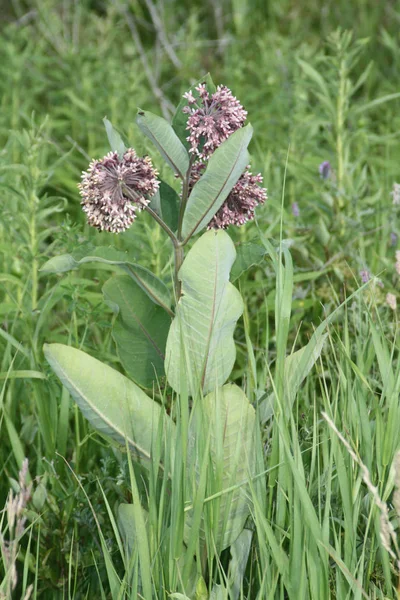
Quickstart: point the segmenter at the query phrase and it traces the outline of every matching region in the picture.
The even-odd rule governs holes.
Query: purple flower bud
[[[391,244],[392,247],[397,245],[398,239],[398,237],[396,233],[395,232],[391,232],[390,236]]]
[[[370,279],[370,274],[368,270],[364,269],[365,270],[361,270],[360,273],[359,272],[362,282],[363,283],[367,283]]]
[[[293,202],[292,205],[292,212],[293,216],[297,218],[298,217],[300,216],[300,210],[299,206],[297,202]]]
[[[191,145],[190,152],[197,154],[202,159],[208,158],[222,142],[226,140],[230,135],[243,126],[247,116],[247,112],[243,108],[239,101],[233,96],[231,91],[226,86],[218,86],[216,92],[210,95],[205,84],[200,84],[195,88],[200,96],[197,102],[191,90],[184,95],[189,105],[183,108],[182,112],[190,115],[187,122],[187,129],[190,134],[187,138]]]
[[[331,167],[330,162],[328,161],[323,161],[319,166],[319,173],[322,179],[326,180],[327,179],[330,177]]]
[[[101,159],[92,161],[87,171],[82,173],[82,182],[78,185],[82,199],[81,204],[87,216],[88,223],[101,231],[119,233],[129,228],[136,217],[136,212],[144,209],[158,189],[157,171],[153,167],[149,157],[144,158],[138,157],[133,149],[127,149],[121,159],[116,152],[111,152]]]

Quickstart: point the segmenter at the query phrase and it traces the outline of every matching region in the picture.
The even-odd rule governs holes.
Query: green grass
[[[0,598],[23,598],[31,585],[31,599],[168,598],[170,593],[186,591],[189,598],[205,599],[215,583],[221,586],[213,597],[253,599],[395,599],[398,585],[397,560],[382,545],[380,511],[359,467],[322,415],[325,411],[363,462],[397,532],[392,462],[400,445],[400,374],[398,313],[385,304],[386,293],[400,294],[391,232],[400,236],[399,211],[389,194],[399,176],[400,68],[399,34],[400,8],[397,2],[291,1],[272,2],[160,3],[159,11],[168,40],[179,62],[171,60],[154,28],[145,2],[130,1],[128,14],[119,3],[32,1],[12,3],[1,18],[0,65],[0,206],[0,505],[5,507],[10,488],[19,493],[18,474],[27,456],[32,492],[21,539],[3,511],[0,517]],[[62,276],[46,276],[38,270],[47,259],[89,242],[128,250],[137,262],[168,278],[170,267],[165,236],[143,214],[130,231],[118,237],[89,230],[80,209],[76,185],[89,160],[108,151],[102,120],[106,115],[139,152],[154,154],[133,123],[138,106],[162,114],[192,82],[209,70],[217,83],[227,84],[247,108],[255,133],[251,149],[253,172],[262,171],[270,200],[257,212],[257,222],[230,233],[236,242],[261,239],[269,251],[264,261],[236,281],[245,301],[245,314],[236,331],[237,360],[232,377],[262,414],[263,399],[275,397],[262,423],[255,458],[259,475],[251,485],[252,514],[247,531],[230,554],[212,552],[212,512],[218,505],[208,473],[206,446],[193,507],[207,516],[204,525],[209,548],[206,580],[189,590],[190,574],[201,568],[182,547],[185,447],[188,431],[188,398],[180,397],[174,409],[179,434],[176,447],[157,448],[158,455],[175,461],[173,482],[159,475],[156,462],[147,481],[123,449],[111,445],[92,430],[43,360],[43,342],[69,343],[121,370],[111,336],[112,314],[102,301],[101,288],[109,273],[95,264]],[[305,345],[317,326],[354,292],[358,292],[330,320],[322,353],[291,405],[282,372],[285,356]],[[157,102],[130,27],[132,15],[163,102]],[[132,532],[131,518],[118,516],[118,505],[140,499],[145,510],[136,505],[140,532]],[[17,583],[12,595],[12,562],[8,558],[6,541],[14,543]],[[318,164],[329,159],[335,176],[325,181],[318,176]],[[359,272],[365,268],[382,280],[362,288]],[[239,596],[234,596],[236,573],[244,574]],[[282,263],[277,252],[280,238],[288,250]],[[300,217],[292,215],[292,203],[299,204]],[[160,174],[175,185],[166,169]]]

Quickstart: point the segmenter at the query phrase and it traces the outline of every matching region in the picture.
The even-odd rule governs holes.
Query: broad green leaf
[[[233,334],[236,323],[243,311],[243,304],[239,292],[229,281],[229,274],[236,255],[234,245],[227,233],[221,230],[206,232],[191,248],[179,272],[179,278],[182,283],[182,294],[177,306],[176,316],[172,323],[167,342],[165,368],[169,382],[175,391],[180,392],[181,375],[185,374],[189,392],[192,396],[201,388],[204,393],[208,393],[224,383],[230,375],[236,356]]]
[[[103,119],[103,121],[112,152],[117,152],[121,159],[126,150],[126,147],[120,135],[114,128],[110,121],[106,118]]]
[[[236,251],[237,255],[231,271],[231,281],[235,281],[247,270],[254,265],[260,264],[267,252],[263,245],[253,242],[249,242],[236,246]]]
[[[230,600],[238,600],[242,589],[243,589],[243,582],[249,555],[250,554],[253,532],[245,528],[231,546],[230,551],[232,556],[229,566],[228,578],[229,584],[229,596]]]
[[[141,130],[153,143],[157,148],[162,156],[178,176],[184,179],[189,166],[189,156],[186,149],[183,145],[170,124],[163,118],[148,111],[138,110],[136,122]]]
[[[204,453],[208,446],[206,441],[209,437],[209,461],[207,476],[207,488],[199,537],[203,542],[210,534],[219,552],[231,545],[242,532],[249,513],[249,492],[248,482],[255,476],[255,411],[242,390],[234,384],[227,384],[196,403],[193,411],[189,434],[188,461],[188,473],[193,474],[188,486],[193,492],[194,497],[189,499],[193,504],[198,486],[197,484]],[[185,524],[185,541],[189,540],[193,516],[193,509],[189,509]]]
[[[291,407],[292,406],[301,385],[319,358],[325,341],[328,334],[324,334],[320,330],[316,330],[307,345],[295,352],[285,358],[284,367],[284,393],[287,400],[285,406]],[[274,393],[272,393],[261,402],[259,408],[260,419],[263,423],[273,416],[274,404]]]
[[[160,180],[160,185],[157,193],[152,198],[149,206],[159,215],[172,231],[176,231],[178,226],[179,208],[179,204],[180,200],[178,195],[174,189],[164,182]]]
[[[128,256],[123,252],[111,248],[103,247],[98,247],[90,250],[90,254],[79,259],[69,254],[60,255],[50,259],[41,267],[40,271],[46,273],[63,273],[78,268],[80,265],[88,263],[99,263],[122,268],[140,287],[149,297],[152,301],[161,306],[171,314],[170,303],[170,293],[166,285],[148,269],[130,261]]]
[[[150,398],[135,384],[119,372],[85,353],[72,347],[60,344],[44,344],[44,354],[52,369],[77,403],[83,414],[95,429],[102,434],[110,437],[122,445],[128,444],[137,457],[144,465],[148,466],[151,455],[152,441],[162,418],[165,428],[165,435],[175,436],[175,426],[162,407]]]
[[[172,121],[172,126],[175,132],[185,147],[189,150],[190,144],[186,141],[189,134],[186,128],[189,115],[182,112],[182,109],[188,104],[186,99],[182,96],[181,100],[177,108]],[[191,86],[188,91],[191,91],[195,98],[199,98],[199,94],[195,88],[201,83],[205,83],[209,93],[212,94],[216,91],[216,87],[212,80],[211,76],[208,72],[206,75]]]
[[[183,219],[183,227],[182,231],[184,238],[188,238],[192,235],[200,232],[207,225],[223,203],[245,169],[249,161],[247,147],[251,139],[253,130],[250,124],[234,133],[217,148],[210,158],[205,172],[193,188],[190,194]]]
[[[171,320],[170,316],[160,307],[155,305],[141,289],[127,275],[119,275],[111,278],[103,285],[103,292],[106,302],[119,314],[113,328],[113,336],[116,343],[119,357],[126,372],[139,385],[149,388],[160,378],[164,376],[165,347]]]
[[[137,542],[137,538],[135,524],[135,508],[133,504],[124,503],[119,505],[118,510],[118,524],[124,543],[125,548],[128,555],[131,555]],[[148,523],[148,513],[143,507],[142,509],[143,515],[146,527]]]

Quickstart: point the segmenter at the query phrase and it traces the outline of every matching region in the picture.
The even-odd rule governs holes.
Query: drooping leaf
[[[253,242],[249,242],[236,246],[236,251],[237,255],[231,271],[231,281],[235,281],[237,279],[252,266],[260,264],[267,252],[263,245]]]
[[[138,110],[136,122],[143,133],[151,140],[165,160],[179,177],[184,178],[189,166],[189,156],[186,149],[178,137],[170,124],[163,118],[148,111]]]
[[[205,172],[193,188],[190,194],[184,215],[182,231],[184,238],[188,238],[204,229],[221,206],[245,169],[249,161],[247,147],[251,139],[253,130],[250,124],[234,133],[217,148],[210,158]]]
[[[160,279],[147,269],[130,261],[128,256],[123,252],[111,248],[103,247],[97,247],[90,250],[89,255],[78,258],[69,254],[59,255],[50,259],[41,267],[40,271],[46,273],[63,273],[77,268],[82,264],[94,262],[119,267],[125,271],[140,287],[148,296],[152,301],[164,308],[167,312],[171,313],[170,304],[170,293],[167,287]]]
[[[255,411],[242,390],[236,385],[228,384],[195,403],[189,434],[188,461],[188,471],[194,479],[188,486],[196,494],[197,484],[204,453],[208,447],[205,440],[209,439],[209,464],[208,468],[206,497],[214,498],[204,502],[199,537],[204,542],[208,531],[216,545],[218,552],[231,545],[238,537],[242,531],[249,513],[249,491],[248,482],[255,474]],[[189,540],[193,521],[193,509],[187,511],[185,525],[185,541]],[[195,497],[189,499],[194,503]]]
[[[157,379],[164,376],[165,347],[171,320],[170,316],[160,307],[155,305],[141,289],[127,275],[119,275],[111,278],[103,285],[103,292],[106,302],[119,314],[113,328],[113,336],[116,343],[119,357],[126,372],[135,382],[149,389]]]
[[[114,128],[111,122],[106,118],[103,119],[103,121],[112,152],[117,152],[121,159],[126,150],[126,147],[120,135]]]
[[[174,115],[172,122],[172,126],[175,132],[185,147],[189,150],[190,144],[186,141],[189,134],[186,128],[189,115],[182,112],[182,110],[187,104],[187,100],[182,97]],[[209,93],[212,94],[216,91],[216,87],[209,73],[208,73],[202,78],[193,84],[189,89],[195,98],[200,98],[199,94],[195,88],[201,83],[205,83]]]
[[[44,344],[44,354],[52,369],[77,403],[83,414],[96,430],[123,445],[127,442],[139,461],[148,467],[151,457],[152,441],[160,424],[160,419],[163,420],[165,436],[175,436],[175,425],[159,404],[151,399],[135,384],[123,375],[110,367],[85,353],[72,347],[60,344]]]
[[[178,226],[179,208],[179,197],[175,190],[163,181],[160,181],[160,185],[158,191],[152,198],[149,206],[159,215],[172,231],[176,231]]]
[[[165,368],[170,385],[179,393],[181,370],[184,369],[189,392],[193,396],[200,387],[205,394],[226,382],[233,367],[236,355],[233,334],[236,323],[243,310],[243,304],[239,292],[229,281],[229,273],[235,258],[235,248],[228,234],[222,230],[206,232],[191,248],[179,272],[179,277],[182,283],[182,295],[179,300],[175,317],[172,323],[167,342]]]

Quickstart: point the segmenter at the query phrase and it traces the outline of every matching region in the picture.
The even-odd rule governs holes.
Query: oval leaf
[[[179,177],[184,178],[189,166],[189,157],[185,148],[169,123],[164,119],[148,111],[143,111],[139,110],[136,118],[136,122],[143,133],[152,141],[166,161],[172,168]]]
[[[260,264],[267,252],[263,245],[253,242],[249,242],[236,246],[236,252],[237,254],[236,259],[231,271],[231,281],[235,281],[247,270],[254,265]]]
[[[229,281],[229,274],[236,255],[234,244],[227,233],[221,230],[207,232],[196,242],[188,254],[179,272],[179,277],[182,283],[182,295],[178,303],[176,316],[172,323],[167,342],[165,368],[170,385],[179,393],[181,376],[184,372],[189,388],[189,392],[192,396],[201,388],[204,394],[223,384],[229,376],[233,367],[236,355],[233,334],[236,323],[243,311],[243,304],[239,292]]]
[[[255,411],[242,390],[234,384],[227,384],[196,403],[192,416],[188,452],[188,472],[193,474],[195,481],[189,483],[188,489],[197,490],[197,481],[204,458],[204,452],[208,450],[206,440],[209,439],[209,461],[206,496],[214,496],[213,500],[204,503],[199,536],[202,541],[212,538],[219,552],[232,544],[238,537],[242,531],[249,513],[249,493],[248,482],[256,474],[255,445],[255,428],[256,424]],[[193,508],[187,512],[185,524],[185,542],[190,539],[193,516]],[[195,498],[189,499],[194,504]],[[207,518],[212,514],[212,520]]]
[[[210,158],[205,172],[193,188],[189,197],[183,220],[183,226],[182,231],[184,238],[188,238],[204,229],[219,209],[245,169],[249,161],[247,147],[251,139],[253,130],[250,124],[234,133],[217,148]]]
[[[112,438],[124,446],[127,440],[130,447],[143,464],[148,466],[151,456],[152,440],[159,426],[160,419],[164,419],[165,431],[167,436],[175,435],[175,426],[162,407],[150,398],[134,383],[114,369],[81,351],[62,344],[44,344],[44,354],[51,367],[79,406],[83,414],[97,431]]]
[[[171,315],[170,302],[170,294],[166,285],[150,271],[144,267],[129,261],[128,256],[124,253],[111,248],[103,247],[97,247],[90,251],[89,255],[79,259],[75,258],[71,255],[67,254],[57,256],[50,259],[41,267],[40,271],[46,273],[60,273],[69,271],[77,268],[82,264],[94,262],[117,266],[123,269],[139,286],[148,296],[151,300],[165,309]]]
[[[119,357],[125,370],[130,377],[139,384],[150,389],[156,380],[164,375],[164,363],[166,342],[171,319],[165,311],[151,302],[146,294],[128,277],[124,275],[118,275],[108,280],[103,287],[103,292],[106,302],[115,310],[119,312],[118,318],[113,328],[113,336],[116,343]]]

